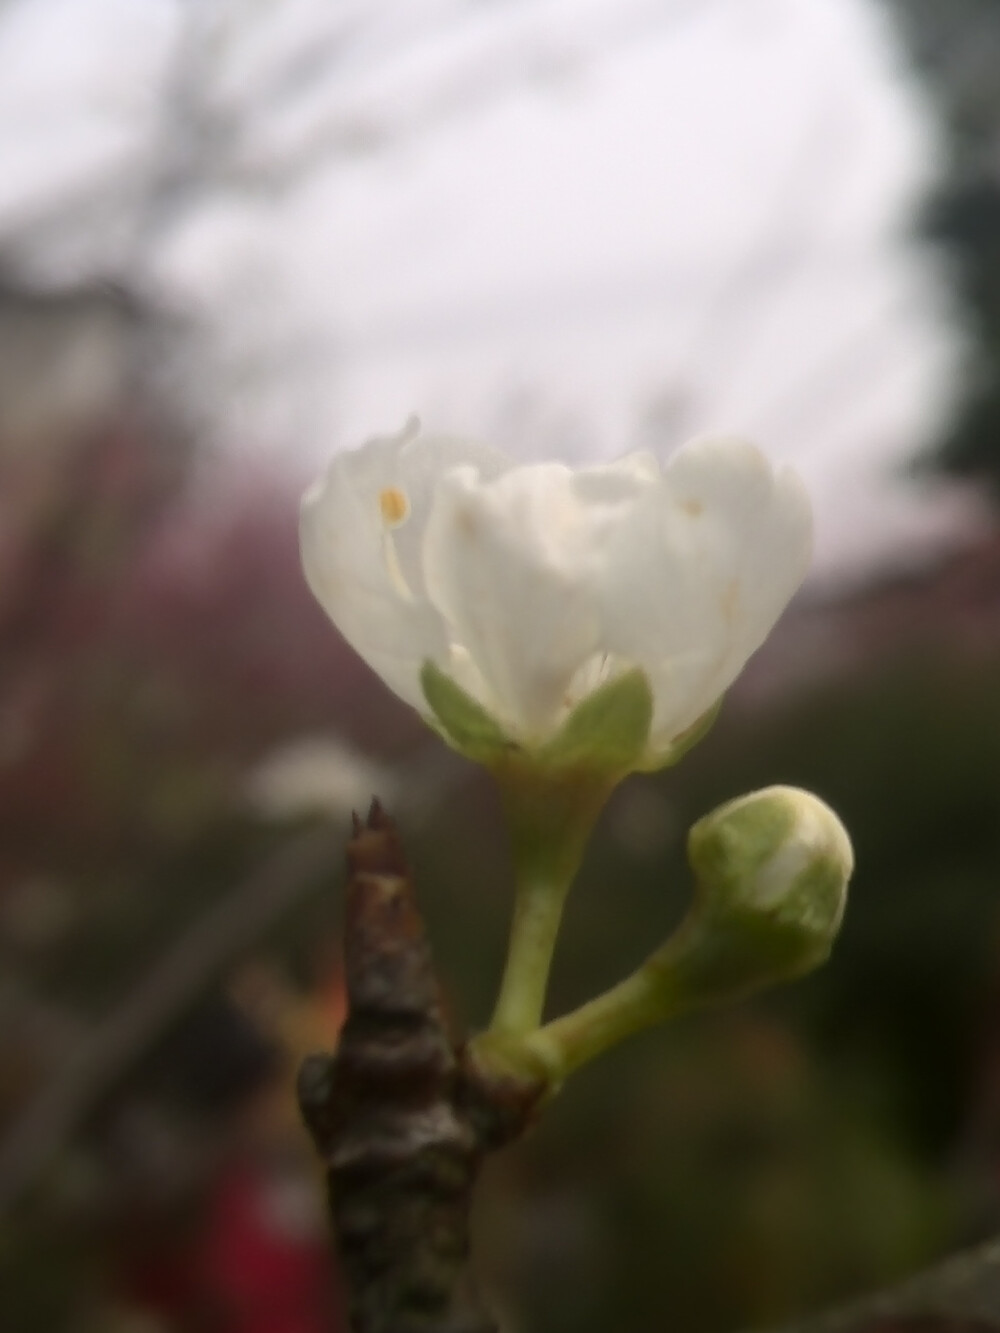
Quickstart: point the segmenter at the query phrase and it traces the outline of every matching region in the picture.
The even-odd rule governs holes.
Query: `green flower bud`
[[[762,987],[799,977],[826,960],[842,920],[854,857],[849,838],[837,816],[817,797],[792,787],[772,787],[726,803],[693,826],[687,848],[697,887],[691,909],[675,933],[630,976],[580,1008],[513,1042],[500,1032],[476,1041],[477,1054],[506,1071],[537,1078],[541,1069],[552,1092],[573,1071],[632,1034],[689,1009],[740,998]]]
[[[842,920],[854,858],[849,836],[835,813],[819,798],[796,788],[776,786],[732,800],[698,821],[689,832],[688,855],[697,883],[695,902],[679,933],[645,965],[663,970],[672,994],[684,1007],[736,997],[770,984],[792,979],[813,969],[827,959]]]

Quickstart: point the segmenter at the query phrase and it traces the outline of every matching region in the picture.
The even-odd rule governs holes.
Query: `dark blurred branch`
[[[469,1274],[469,1214],[472,1191],[485,1153],[512,1140],[525,1128],[536,1106],[542,1085],[491,1076],[467,1062],[446,1029],[437,981],[407,866],[392,824],[376,803],[350,843],[344,945],[349,1011],[335,1056],[310,1056],[300,1071],[299,1092],[302,1111],[327,1168],[332,1223],[351,1289],[352,1326],[356,1333],[495,1333],[497,1325],[484,1310]]]
[[[900,1284],[848,1306],[782,1329],[779,1333],[997,1333],[1000,1328],[1000,1239],[995,1239],[950,1259]]]
[[[0,1142],[0,1215],[28,1189],[105,1093],[113,1085],[234,957],[261,937],[268,928],[339,861],[343,838],[325,828],[304,834],[274,855],[262,868],[216,904],[176,941],[114,1012],[78,1045],[73,1055],[27,1105]]]

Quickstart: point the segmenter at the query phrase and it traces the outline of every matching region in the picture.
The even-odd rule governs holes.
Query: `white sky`
[[[480,435],[526,456],[610,457],[640,442],[665,451],[686,435],[721,430],[745,434],[800,467],[817,501],[819,572],[850,572],[953,531],[966,512],[961,498],[888,485],[886,475],[930,441],[947,410],[958,352],[932,262],[907,240],[913,210],[934,169],[934,130],[874,5],[861,0],[515,0],[485,5],[464,0],[198,0],[204,25],[185,38],[180,0],[10,0],[0,11],[0,255],[52,283],[91,273],[127,276],[176,312],[198,315],[207,334],[197,353],[218,432],[235,443],[278,450],[300,471],[417,411],[427,427]],[[182,152],[164,108],[180,96],[196,103],[196,132]],[[168,219],[150,204],[151,192],[194,176],[203,184],[173,200]]]

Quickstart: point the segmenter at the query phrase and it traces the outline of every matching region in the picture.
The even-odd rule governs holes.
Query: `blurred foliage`
[[[68,1076],[71,1098],[74,1062],[109,1025],[129,1021],[146,978],[295,829],[266,820],[248,798],[247,775],[259,759],[295,737],[335,732],[375,753],[406,753],[423,733],[335,636],[303,586],[298,561],[295,498],[266,482],[231,476],[214,493],[195,486],[191,450],[168,422],[116,401],[103,419],[56,440],[0,439],[0,1029],[0,1195],[13,1144]],[[312,1160],[296,1119],[249,1150],[232,1126],[278,1079],[285,1123],[290,1118],[288,1042],[228,994],[245,958],[222,951],[211,994],[182,986],[166,1031],[155,1023],[142,1046],[108,1069],[78,1119],[78,1136],[36,1163],[0,1229],[0,1327],[30,1330],[113,1326],[122,1291],[156,1248],[171,1252],[173,1232],[212,1214],[213,1191],[242,1152],[259,1161],[291,1150],[312,1194]],[[308,984],[314,1005],[331,972],[332,898],[316,883],[304,885],[263,949],[281,976]],[[149,1251],[125,1264],[126,1239],[146,1235]],[[208,1285],[189,1282],[191,1308],[205,1304]]]

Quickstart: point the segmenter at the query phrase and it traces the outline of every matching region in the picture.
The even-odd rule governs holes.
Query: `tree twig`
[[[468,1062],[447,1031],[435,973],[411,880],[393,825],[376,801],[364,825],[357,819],[348,852],[349,869],[344,944],[349,1010],[335,1056],[310,1056],[299,1071],[300,1108],[327,1167],[331,1220],[350,1287],[352,1322],[356,1333],[495,1333],[496,1325],[484,1309],[468,1267],[470,1197],[484,1154],[516,1137],[531,1119],[542,1087],[493,1077]]]

